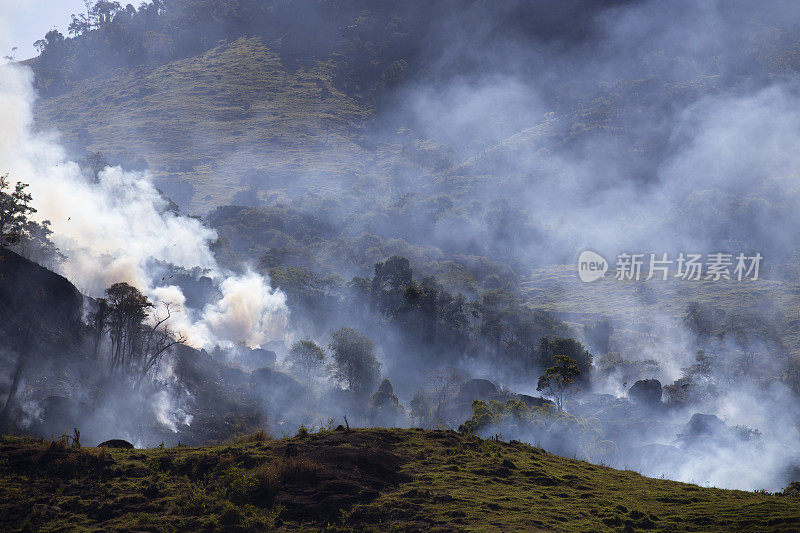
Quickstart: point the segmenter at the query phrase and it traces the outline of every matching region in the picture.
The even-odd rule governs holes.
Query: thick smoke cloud
[[[467,170],[492,177],[482,194],[509,199],[527,212],[547,239],[531,240],[518,253],[535,264],[571,263],[581,249],[594,248],[612,255],[625,250],[676,252],[684,250],[719,251],[720,247],[759,251],[781,261],[800,244],[791,232],[773,232],[776,225],[793,225],[798,199],[789,181],[797,164],[794,147],[797,140],[797,82],[787,78],[760,78],[757,61],[769,62],[769,24],[775,22],[775,13],[800,20],[797,7],[785,3],[768,10],[741,4],[679,2],[668,5],[640,2],[599,11],[593,19],[591,36],[570,46],[519,42],[500,51],[481,39],[445,49],[438,66],[442,71],[470,56],[478,65],[473,72],[404,88],[398,100],[402,116],[424,135],[439,140],[456,149]],[[736,77],[746,72],[748,82],[737,82]],[[535,63],[535,70],[513,66]],[[465,27],[479,22],[460,21]]]
[[[595,12],[582,39],[530,42],[492,32],[495,17],[479,20],[467,11],[454,16],[454,27],[479,27],[472,41],[459,39],[440,56],[438,72],[452,72],[456,65],[472,65],[457,75],[403,87],[397,100],[397,114],[417,131],[454,149],[461,164],[457,173],[485,175],[485,185],[474,185],[470,197],[507,199],[527,214],[536,229],[513,250],[522,265],[573,264],[582,249],[598,250],[611,260],[620,252],[689,253],[762,253],[768,262],[785,262],[800,248],[796,227],[800,203],[796,183],[800,165],[795,147],[800,143],[800,86],[794,74],[765,75],[765,66],[774,60],[774,24],[787,29],[800,15],[796,4],[758,4],[734,2],[631,2]],[[743,385],[732,375],[720,373],[717,382],[738,384],[714,400],[677,410],[648,414],[660,426],[645,437],[634,431],[621,433],[617,466],[633,466],[648,474],[711,485],[751,489],[782,487],[800,449],[796,416],[799,399],[784,386]],[[672,446],[694,412],[716,414],[730,426],[756,427],[761,433],[759,444],[733,445],[720,436],[703,438],[703,446],[690,446],[674,462],[641,448],[649,444]],[[639,355],[660,362],[659,379],[671,384],[692,361],[697,347],[675,316],[647,316],[654,330],[667,332]],[[430,234],[443,240],[458,226],[458,239],[468,241],[469,227],[444,218]],[[624,396],[627,388],[614,379],[596,383],[596,392]],[[647,297],[654,302],[669,295],[656,284],[648,284]],[[718,351],[728,360],[743,347],[733,342]],[[764,347],[762,365],[774,365],[775,349]],[[515,384],[520,392],[535,394],[534,387]],[[522,437],[536,443],[542,437],[531,433]],[[573,300],[591,292],[572,294]]]
[[[38,221],[51,221],[52,239],[65,257],[56,267],[87,296],[102,297],[105,289],[114,283],[127,282],[142,291],[155,304],[153,320],[164,315],[163,303],[174,305],[168,327],[195,348],[228,348],[238,345],[254,348],[272,341],[283,342],[288,314],[284,294],[271,288],[267,279],[246,269],[238,273],[220,269],[209,247],[217,235],[196,219],[178,215],[169,209],[168,201],[155,188],[147,174],[109,166],[94,178],[68,159],[54,134],[32,133],[31,110],[34,100],[29,71],[12,65],[0,66],[0,166],[13,180],[29,183]],[[53,396],[43,402],[23,399],[24,424],[36,424],[44,409],[64,420],[77,419],[86,441],[99,442],[112,436],[128,439],[137,446],[153,446],[168,435],[187,430],[193,421],[192,408],[195,400],[175,373],[175,361],[168,356],[157,368],[150,383],[132,388],[123,376],[109,376],[107,380],[92,374],[108,372],[103,364],[89,370],[74,369],[86,382],[66,383],[59,392],[70,399]],[[194,273],[214,287],[209,297],[200,298],[174,281],[177,269]],[[38,370],[39,376],[55,374],[43,357],[33,354],[27,367]]]
[[[157,304],[171,303],[182,307],[173,327],[186,336],[190,345],[198,347],[229,346],[242,342],[247,346],[256,347],[266,342],[283,340],[287,312],[284,295],[271,289],[266,279],[252,272],[237,274],[220,269],[209,246],[217,234],[196,219],[179,215],[169,210],[167,201],[153,185],[146,173],[128,172],[118,167],[110,167],[100,171],[95,181],[85,174],[77,163],[68,160],[56,137],[31,133],[33,95],[29,71],[6,64],[0,84],[0,114],[3,130],[0,136],[0,160],[12,179],[29,183],[37,211],[37,219],[51,221],[52,239],[66,258],[60,267],[67,278],[88,296],[100,297],[108,286],[117,282],[128,282],[142,291]],[[199,268],[219,286],[220,298],[199,309],[188,308],[183,290],[152,265],[156,262],[186,269]]]

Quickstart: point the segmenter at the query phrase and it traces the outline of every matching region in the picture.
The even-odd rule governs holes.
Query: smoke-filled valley
[[[303,527],[299,506],[323,504],[291,492],[309,467],[335,470],[351,460],[364,477],[379,465],[393,471],[358,489],[359,502],[326,503],[317,525],[348,515],[355,527],[376,527],[377,506],[390,485],[404,487],[416,454],[389,456],[390,446],[415,448],[419,434],[486,447],[488,456],[526,444],[562,457],[702,486],[774,493],[780,502],[800,492],[800,362],[800,180],[800,7],[793,3],[612,1],[522,2],[444,2],[153,0],[136,7],[96,1],[72,18],[68,38],[55,29],[37,43],[38,57],[0,65],[0,417],[1,433],[90,446],[117,438],[139,449],[232,446],[288,437],[285,460],[300,461],[266,495],[230,497],[241,522],[258,530],[261,519]],[[317,449],[339,435],[376,453],[369,465]],[[596,518],[602,528],[684,528],[626,511],[627,518]],[[210,502],[224,466],[173,467],[169,472],[202,479]],[[517,469],[513,466],[470,466],[495,480]],[[800,522],[800,511],[789,507],[776,529]],[[713,529],[736,529],[734,522],[692,522]],[[532,475],[544,487],[557,484],[551,472]],[[454,513],[440,527],[473,524]],[[124,528],[113,513],[95,524]],[[355,428],[406,428],[400,434]],[[557,529],[558,520],[524,527]],[[519,529],[510,521],[493,529]]]

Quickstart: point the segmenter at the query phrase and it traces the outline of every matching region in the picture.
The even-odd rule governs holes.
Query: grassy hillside
[[[10,437],[0,439],[0,513],[3,529],[51,531],[70,529],[155,531],[212,530],[314,529],[327,525],[334,530],[399,530],[610,531],[647,529],[657,531],[796,531],[800,524],[800,499],[785,496],[715,489],[656,479],[550,455],[543,450],[521,444],[484,440],[447,431],[365,429],[352,431],[330,430],[274,441],[261,434],[213,447],[136,450],[93,448],[74,449],[46,442]]]
[[[101,151],[110,161],[135,162],[143,157],[159,183],[183,181],[194,186],[196,194],[177,195],[176,201],[192,210],[228,203],[249,173],[256,173],[266,179],[263,188],[269,190],[271,182],[280,182],[280,188],[303,186],[303,172],[312,172],[327,183],[355,168],[365,151],[342,133],[369,116],[370,110],[336,90],[329,81],[329,65],[319,63],[307,70],[288,72],[268,45],[255,38],[243,39],[230,43],[223,43],[204,54],[155,68],[119,69],[110,74],[78,82],[68,93],[38,101],[36,121],[43,128],[57,128],[67,143],[78,150]]]
[[[521,281],[522,290],[528,302],[535,307],[561,314],[575,325],[589,324],[601,317],[610,317],[619,330],[618,344],[611,350],[636,352],[646,346],[649,352],[658,350],[670,325],[665,319],[678,325],[685,315],[688,302],[698,302],[733,315],[744,312],[776,313],[781,318],[776,325],[785,346],[793,353],[800,354],[800,336],[797,332],[797,325],[800,321],[800,292],[795,284],[777,279],[730,281],[642,280],[636,282],[615,280],[613,272],[607,273],[604,279],[590,283],[580,282],[575,265],[557,265],[552,267],[534,270]]]

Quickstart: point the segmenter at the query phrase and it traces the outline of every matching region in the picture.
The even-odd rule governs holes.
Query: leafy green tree
[[[554,397],[559,411],[563,409],[564,398],[569,391],[574,387],[576,379],[581,372],[577,362],[573,359],[564,355],[554,355],[555,365],[548,368],[539,378],[537,386],[537,391],[546,391]]]
[[[287,356],[290,369],[292,373],[302,380],[310,387],[313,378],[321,369],[325,361],[325,354],[323,349],[314,342],[309,340],[302,340],[294,343],[290,349]]]
[[[572,360],[578,365],[580,372],[576,380],[583,382],[587,381],[593,370],[593,355],[579,342],[572,338],[567,338],[558,337],[554,338],[544,338],[540,339],[540,352],[539,357],[544,366],[557,361],[557,357],[561,355],[565,356]]]
[[[102,0],[98,0],[91,8],[90,12],[96,24],[100,26],[110,23],[115,15],[122,10],[120,3],[115,1]]]
[[[399,309],[402,304],[404,294],[407,288],[413,284],[413,273],[408,258],[397,256],[393,256],[384,262],[375,264],[374,270],[375,274],[371,289],[373,302],[377,309],[388,315]]]
[[[374,345],[373,341],[352,328],[343,327],[332,334],[332,339],[329,345],[333,357],[332,374],[334,378],[347,384],[349,390],[357,394],[362,395],[375,387],[380,376],[380,369],[381,365],[374,353]]]
[[[0,176],[0,247],[16,244],[20,242],[29,224],[28,215],[36,213],[36,209],[31,206],[32,196],[25,189],[29,186],[21,182],[17,182],[12,190],[8,174]]]

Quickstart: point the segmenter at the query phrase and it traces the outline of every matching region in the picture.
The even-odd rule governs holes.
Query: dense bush
[[[497,401],[486,402],[477,399],[473,404],[473,416],[459,427],[459,432],[482,435],[500,434],[505,439],[517,439],[535,443],[550,451],[566,456],[577,456],[596,463],[612,461],[617,453],[617,446],[613,441],[605,440],[597,419],[577,417],[562,411],[557,411],[555,407],[548,405],[536,408],[530,408],[518,400],[509,400],[504,404]]]

